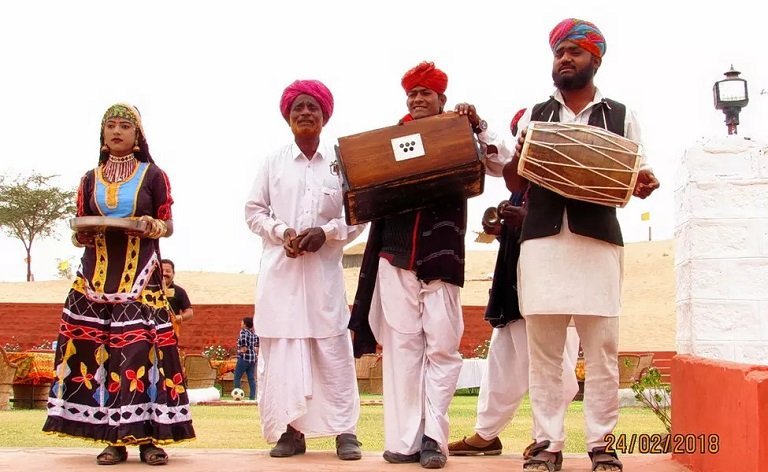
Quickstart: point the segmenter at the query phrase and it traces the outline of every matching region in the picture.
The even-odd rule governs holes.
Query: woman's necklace
[[[138,162],[133,153],[121,157],[110,155],[103,167],[102,172],[105,181],[112,183],[118,183],[127,180],[134,172],[137,166]]]

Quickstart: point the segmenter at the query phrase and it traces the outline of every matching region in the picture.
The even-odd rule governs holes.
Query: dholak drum
[[[146,230],[147,226],[147,222],[136,219],[128,218],[121,218],[98,216],[85,216],[73,218],[69,220],[70,228],[75,231],[86,232],[127,231],[133,231],[142,232]]]
[[[612,207],[624,207],[632,196],[641,162],[641,144],[597,127],[583,124],[533,121],[529,124],[518,166],[518,174],[536,184],[566,197]]]

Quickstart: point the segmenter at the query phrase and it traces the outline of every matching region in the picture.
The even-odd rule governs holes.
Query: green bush
[[[656,416],[662,423],[668,433],[671,433],[671,414],[670,410],[671,402],[671,385],[661,382],[661,374],[655,367],[651,367],[648,372],[633,384],[631,388],[635,394],[635,398],[653,411]]]

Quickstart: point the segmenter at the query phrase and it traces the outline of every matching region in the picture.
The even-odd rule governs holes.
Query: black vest
[[[523,224],[521,241],[560,234],[563,216],[563,211],[567,211],[569,228],[573,233],[605,241],[623,247],[623,239],[615,208],[600,205],[564,197],[532,183],[528,196],[528,212]],[[626,111],[626,106],[610,99],[605,99],[593,106],[588,124],[606,129],[623,137]],[[532,108],[531,121],[543,121],[558,122],[561,104],[551,97],[547,102],[539,103]]]

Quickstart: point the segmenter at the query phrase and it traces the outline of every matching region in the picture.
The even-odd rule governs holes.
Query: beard
[[[312,138],[317,137],[321,134],[322,126],[317,124],[310,127],[305,125],[299,126],[296,122],[292,122],[290,125],[292,131],[295,137],[300,138]]]
[[[572,75],[568,76],[564,76],[553,69],[552,76],[553,80],[556,87],[561,90],[578,90],[584,88],[591,81],[595,74],[596,70],[592,64],[590,64],[582,70],[578,70]]]

